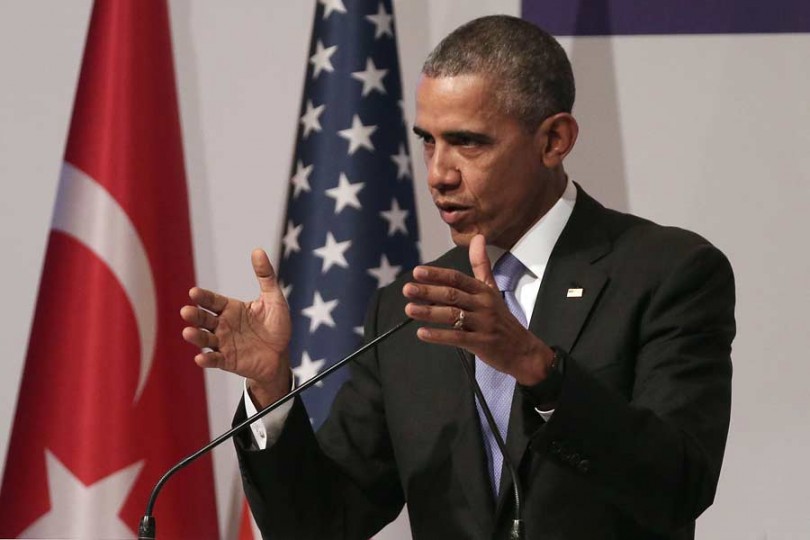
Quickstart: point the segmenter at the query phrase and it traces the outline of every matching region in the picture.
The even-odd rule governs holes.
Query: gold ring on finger
[[[459,310],[458,316],[457,317],[452,326],[453,330],[464,330],[465,314],[464,310]]]

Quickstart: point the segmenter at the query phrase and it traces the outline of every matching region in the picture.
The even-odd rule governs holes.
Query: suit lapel
[[[607,276],[592,264],[611,250],[610,242],[604,227],[600,226],[604,209],[578,186],[577,202],[569,220],[551,254],[538,294],[529,329],[546,343],[569,351],[573,348],[586,320],[607,282]],[[542,424],[542,420],[529,404],[524,402],[522,392],[515,391],[513,398],[506,444],[510,459],[519,468],[527,449],[530,435]],[[497,514],[501,513],[502,507],[512,499],[512,479],[505,470],[501,477]],[[576,295],[580,288],[581,296]]]

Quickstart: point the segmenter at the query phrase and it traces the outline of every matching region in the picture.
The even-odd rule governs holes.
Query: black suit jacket
[[[546,424],[520,389],[515,391],[506,444],[524,485],[524,518],[529,539],[686,539],[694,537],[694,520],[714,499],[729,423],[731,380],[730,346],[735,332],[733,275],[725,257],[713,246],[695,234],[603,208],[580,189],[575,209],[548,262],[529,329],[546,342],[570,352],[555,414]],[[406,500],[414,538],[504,538],[513,507],[510,475],[503,473],[499,500],[494,500],[487,475],[479,423],[471,391],[454,349],[419,342],[415,336],[417,324],[411,324],[353,365],[352,377],[338,393],[329,419],[315,437],[301,402],[296,402],[279,441],[270,450],[252,451],[249,433],[236,441],[245,491],[260,528],[267,538],[368,538],[397,515]],[[373,337],[404,319],[403,278],[378,293],[369,309],[365,333]],[[465,249],[455,248],[433,263],[471,273]],[[568,298],[568,288],[583,288],[582,298]],[[245,417],[241,406],[236,419]]]

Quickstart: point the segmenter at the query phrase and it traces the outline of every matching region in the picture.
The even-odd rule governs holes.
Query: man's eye
[[[481,141],[475,138],[461,135],[462,136],[456,136],[450,139],[449,141],[452,145],[464,147],[476,147],[481,145]]]

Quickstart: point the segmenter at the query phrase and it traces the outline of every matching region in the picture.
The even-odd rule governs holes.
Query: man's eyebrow
[[[442,138],[451,142],[456,141],[468,141],[483,144],[489,144],[493,142],[493,138],[485,134],[477,132],[461,130],[441,132]],[[412,129],[417,136],[424,138],[432,138],[433,136],[428,132],[418,126],[414,125]]]
[[[441,133],[443,138],[450,141],[469,141],[481,144],[491,144],[494,140],[492,137],[483,133],[463,130],[456,131],[449,131]]]
[[[413,132],[418,136],[423,138],[430,137],[432,136],[426,131],[418,126],[414,125],[412,129]]]

